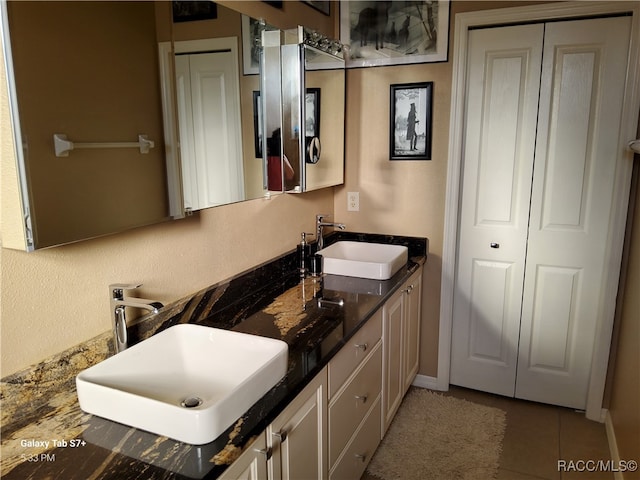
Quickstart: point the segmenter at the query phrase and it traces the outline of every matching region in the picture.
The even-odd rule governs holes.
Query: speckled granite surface
[[[2,401],[2,457],[0,473],[3,479],[158,479],[217,478],[251,440],[263,430],[384,302],[425,260],[427,248],[426,239],[340,232],[330,237],[329,242],[344,239],[409,245],[410,262],[390,280],[375,282],[354,279],[344,282],[330,276],[300,280],[295,252],[287,254],[255,269],[201,291],[165,307],[156,315],[145,317],[129,330],[133,344],[177,323],[195,323],[282,339],[289,344],[289,368],[285,377],[217,439],[208,445],[192,446],[81,412],[75,390],[75,374],[113,354],[110,332],[44,361],[30,369],[2,379],[0,397]],[[344,306],[318,307],[317,297],[344,300]],[[329,290],[324,284],[339,285]]]

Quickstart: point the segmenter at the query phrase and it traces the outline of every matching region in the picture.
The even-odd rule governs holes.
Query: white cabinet
[[[327,368],[324,368],[266,429],[246,449],[242,454],[218,479],[222,480],[272,480],[327,479]]]
[[[380,403],[382,384],[382,313],[380,309],[354,336],[329,363],[329,383],[330,387],[329,410],[329,459],[330,471],[329,478],[333,480],[360,478],[372,456],[379,442],[380,421],[381,417]]]
[[[403,333],[402,327],[405,307],[403,291],[398,291],[386,302],[383,308],[383,397],[382,407],[383,413],[383,428],[381,436],[385,433],[402,400],[404,392],[404,382],[402,376],[402,355]]]
[[[420,267],[402,286],[366,323],[331,360],[328,364],[224,473],[221,479],[274,480],[322,479],[341,480],[353,480],[361,477],[418,370],[422,284]]]
[[[324,368],[314,379],[270,425],[266,430],[268,446],[272,449],[272,456],[268,463],[269,478],[286,480],[309,479],[322,479],[327,477],[327,368]]]
[[[405,295],[404,352],[403,356],[404,366],[404,390],[406,392],[413,382],[417,374],[419,368],[420,350],[421,307],[422,291],[422,267],[418,272],[414,273],[402,289]]]
[[[265,433],[263,432],[254,440],[240,456],[219,478],[219,480],[267,480],[267,459],[269,455],[266,445]]]
[[[380,441],[379,434],[381,426],[381,417],[380,412],[381,397],[379,394],[368,413],[354,434],[351,441],[347,445],[341,457],[331,471],[330,480],[353,480],[361,478]]]
[[[385,303],[382,310],[383,326],[383,372],[382,405],[383,418],[381,436],[385,433],[402,401],[404,395],[414,379],[418,369],[419,359],[420,321],[422,282],[422,267]]]

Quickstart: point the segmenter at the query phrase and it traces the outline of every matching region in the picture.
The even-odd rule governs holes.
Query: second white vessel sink
[[[317,252],[318,254],[323,256],[323,273],[379,280],[385,280],[390,278],[408,261],[408,248],[405,246],[386,244],[347,241],[339,241]]]
[[[169,328],[81,372],[76,378],[77,392],[81,410],[124,424],[190,444],[200,445],[211,442],[227,429],[284,376],[287,370],[288,345],[280,340],[243,333],[191,324],[181,324]]]

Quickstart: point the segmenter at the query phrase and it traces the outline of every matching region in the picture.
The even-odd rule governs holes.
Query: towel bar
[[[78,143],[68,140],[65,134],[53,134],[55,153],[57,157],[66,157],[71,150],[83,148],[139,148],[142,155],[148,153],[150,148],[154,148],[154,142],[147,139],[147,136],[140,134],[137,142],[119,142],[97,143]]]

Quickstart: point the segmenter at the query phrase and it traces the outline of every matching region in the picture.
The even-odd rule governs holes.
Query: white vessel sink
[[[200,445],[213,441],[241,416],[285,375],[287,368],[288,346],[284,341],[249,334],[190,324],[180,324],[167,329],[81,372],[76,378],[77,392],[80,406],[83,411],[127,425],[190,444]]]
[[[323,273],[379,280],[385,280],[390,278],[408,261],[408,249],[404,246],[384,244],[348,241],[339,241],[317,252],[323,256]]]

